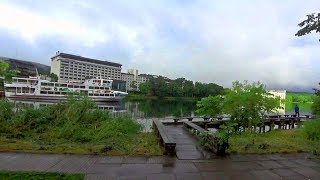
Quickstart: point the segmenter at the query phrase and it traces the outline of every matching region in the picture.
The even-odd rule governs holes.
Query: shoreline
[[[137,94],[129,94],[123,99],[126,100],[132,101],[137,100],[165,100],[169,101],[173,100],[173,101],[177,100],[192,101],[197,101],[201,99],[202,98],[192,97],[172,97],[164,96],[166,97],[154,96],[149,96]]]

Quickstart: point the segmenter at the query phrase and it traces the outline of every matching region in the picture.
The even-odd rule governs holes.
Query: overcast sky
[[[232,81],[239,80],[260,81],[266,84],[268,88],[280,88],[309,90],[317,85],[320,80],[319,66],[320,62],[320,48],[319,35],[314,34],[303,37],[294,37],[298,28],[297,24],[304,19],[306,14],[320,11],[320,0],[299,1],[295,0],[235,0],[231,1],[211,0],[171,0],[153,1],[147,0],[127,1],[117,0],[113,1],[85,0],[0,0],[0,56],[29,60],[50,65],[50,59],[57,51],[121,63],[125,72],[127,68],[137,68],[142,73],[157,74],[167,76],[171,78],[185,77],[194,81],[214,82],[230,88]]]

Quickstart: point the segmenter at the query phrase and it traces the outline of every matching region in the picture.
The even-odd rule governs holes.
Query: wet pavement
[[[0,170],[19,171],[37,171],[54,172],[77,173],[84,173],[86,179],[149,179],[153,180],[160,179],[181,179],[186,180],[190,179],[194,180],[199,179],[275,179],[310,179],[315,180],[320,179],[320,160],[313,157],[307,154],[284,154],[262,155],[234,155],[219,159],[203,160],[181,160],[175,157],[159,156],[161,157],[115,157],[88,155],[64,155],[42,154],[14,153],[0,153]]]
[[[210,159],[212,154],[213,153],[208,152],[201,147],[194,137],[192,137],[191,133],[182,126],[184,125],[171,125],[169,126],[165,126],[167,133],[175,140],[176,144],[176,155],[179,160],[187,160],[206,159]]]

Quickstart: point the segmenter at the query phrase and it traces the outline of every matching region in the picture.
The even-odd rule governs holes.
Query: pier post
[[[177,124],[179,119],[180,118],[175,118],[173,119],[175,124]]]

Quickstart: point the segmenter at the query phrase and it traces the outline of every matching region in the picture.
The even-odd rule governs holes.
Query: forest
[[[208,83],[194,82],[190,80],[188,80],[184,78],[178,78],[173,80],[160,76],[159,76],[155,78],[153,77],[149,77],[149,81],[145,83],[140,84],[140,88],[139,86],[140,91],[139,93],[143,95],[151,96],[166,97],[198,97],[196,98],[206,97],[210,95],[216,95],[223,94],[225,90],[223,87],[217,84],[213,83]]]

